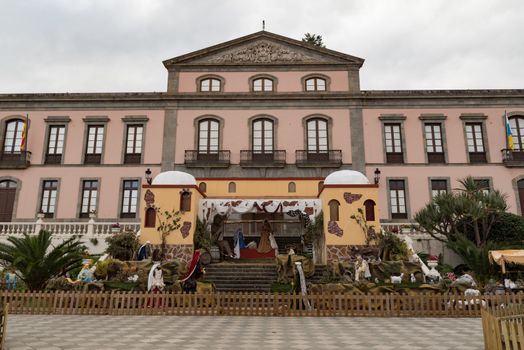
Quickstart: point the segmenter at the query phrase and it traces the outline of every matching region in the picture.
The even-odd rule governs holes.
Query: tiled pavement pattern
[[[281,318],[273,317],[149,316],[47,316],[9,315],[6,345],[9,350],[94,349],[98,350],[121,349],[211,349],[215,350],[252,349],[284,349],[288,350],[301,349],[426,349],[483,349],[483,344],[481,320],[477,318],[467,319],[461,318],[334,318],[312,317]]]

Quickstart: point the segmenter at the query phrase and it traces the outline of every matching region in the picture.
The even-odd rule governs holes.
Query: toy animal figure
[[[390,278],[392,283],[395,284],[400,284],[402,281],[402,279],[404,275],[404,273],[400,273],[402,274],[399,276],[391,276]]]
[[[481,295],[481,292],[479,290],[471,288],[464,290],[464,295],[468,297],[477,297]]]
[[[359,281],[365,279],[370,278],[371,276],[368,262],[359,255],[358,257],[357,255],[357,260],[355,263],[355,281]]]

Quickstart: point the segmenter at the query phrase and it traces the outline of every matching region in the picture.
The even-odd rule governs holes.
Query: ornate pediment
[[[284,64],[352,64],[362,66],[363,60],[357,57],[351,56],[327,49],[317,47],[292,39],[266,32],[259,32],[250,35],[204,49],[200,50],[164,61],[164,65],[168,66],[173,64],[190,65],[232,65],[243,64],[247,65]]]
[[[319,58],[286,46],[265,40],[262,40],[231,50],[202,59],[199,63],[235,64],[266,64],[283,63],[287,64],[292,63],[317,63],[321,61]]]

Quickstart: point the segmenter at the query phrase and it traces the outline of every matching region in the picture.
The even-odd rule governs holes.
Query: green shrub
[[[106,252],[116,259],[124,261],[132,260],[136,251],[138,250],[139,246],[138,238],[135,233],[130,231],[126,231],[112,235],[112,236],[105,239],[108,245]]]
[[[505,212],[499,214],[492,228],[490,237],[490,241],[502,243],[509,246],[517,246],[521,247],[524,243],[524,217],[510,213]]]
[[[396,235],[390,232],[385,231],[377,235],[377,244],[381,251],[381,256],[382,260],[387,261],[403,261],[408,260],[408,249],[406,243],[402,240]]]
[[[447,246],[456,253],[463,258],[465,264],[474,274],[477,281],[483,286],[490,278],[497,278],[498,274],[498,269],[496,265],[490,263],[488,255],[488,251],[498,249],[498,245],[493,242],[489,242],[478,248],[475,243],[463,235],[456,235],[456,241],[447,241]]]

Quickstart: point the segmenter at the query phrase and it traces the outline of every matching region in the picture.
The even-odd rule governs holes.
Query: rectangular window
[[[436,197],[438,195],[443,194],[448,192],[447,181],[448,180],[431,180],[431,192],[432,198]]]
[[[406,201],[405,186],[405,180],[389,180],[390,199],[391,211],[391,215],[392,219],[407,219]]]
[[[143,125],[128,125],[126,135],[126,142],[124,158],[124,164],[139,164],[141,161],[141,157],[143,137]]]
[[[82,193],[80,214],[80,218],[85,218],[89,217],[89,213],[96,210],[98,195],[98,180],[84,180],[82,183]]]
[[[488,179],[475,179],[474,181],[477,186],[477,189],[485,193],[485,194],[489,193],[491,187],[490,186],[490,180]]]
[[[387,163],[404,163],[403,156],[402,143],[401,128],[401,124],[384,124],[385,140],[386,155],[386,159]]]
[[[46,164],[60,164],[62,160],[63,149],[64,145],[65,129],[65,125],[53,125],[49,127],[49,132],[48,143],[45,161]]]
[[[137,206],[138,190],[139,182],[138,180],[123,180],[122,204],[120,218],[136,218]]]
[[[44,218],[53,218],[55,213],[56,202],[57,194],[58,180],[44,180],[42,186],[41,201],[40,212],[44,213]]]
[[[444,153],[443,149],[442,130],[440,123],[428,123],[424,125],[424,129],[426,144],[426,150],[428,158],[428,163],[444,163],[445,161]]]
[[[483,163],[487,162],[485,151],[483,136],[483,128],[482,123],[465,123],[466,139],[467,145],[470,161],[472,163]]]
[[[103,146],[104,132],[104,126],[100,125],[88,125],[87,140],[85,156],[85,164],[101,164],[101,159]]]

